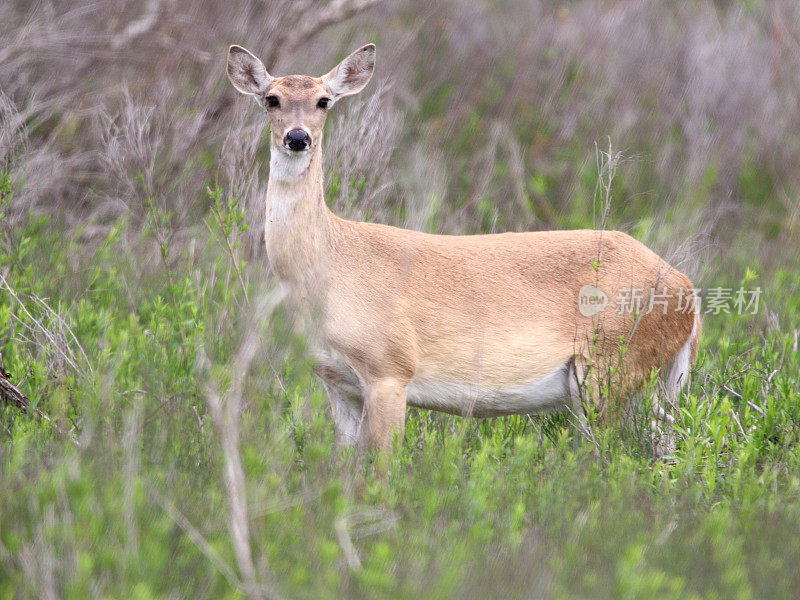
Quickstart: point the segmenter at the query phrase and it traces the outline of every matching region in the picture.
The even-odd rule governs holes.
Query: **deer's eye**
[[[269,108],[276,108],[280,106],[280,102],[278,98],[276,96],[272,95],[266,97],[266,103]]]
[[[324,97],[320,98],[317,104],[318,107],[323,109],[327,109],[329,105],[330,99],[331,98]]]

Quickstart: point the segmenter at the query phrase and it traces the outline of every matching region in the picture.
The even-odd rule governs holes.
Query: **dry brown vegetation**
[[[228,43],[241,43],[261,55],[273,73],[321,73],[350,48],[368,39],[379,43],[379,72],[367,98],[341,106],[328,134],[328,172],[337,185],[331,199],[338,212],[452,232],[550,227],[568,224],[577,203],[589,204],[596,143],[604,148],[609,138],[630,159],[623,167],[618,225],[647,213],[670,221],[669,233],[650,231],[656,245],[709,230],[706,222],[722,218],[727,242],[755,204],[768,202],[747,188],[748,174],[754,171],[772,196],[770,210],[797,211],[789,205],[800,187],[800,92],[800,9],[792,1],[721,5],[703,1],[670,8],[662,2],[441,2],[433,7],[401,2],[165,2],[5,2],[0,9],[0,88],[12,131],[23,122],[29,137],[19,168],[27,184],[15,199],[20,211],[45,210],[98,234],[120,214],[143,222],[142,196],[147,194],[169,214],[171,235],[199,225],[206,185],[218,179],[246,197],[251,224],[261,220],[259,196],[265,181],[261,115],[226,84],[223,66]],[[251,251],[256,250],[259,227],[251,227]]]

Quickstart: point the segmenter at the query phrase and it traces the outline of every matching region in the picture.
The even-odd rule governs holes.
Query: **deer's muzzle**
[[[294,151],[300,151],[308,149],[311,144],[311,139],[308,133],[303,129],[297,128],[289,131],[284,138],[284,145],[288,148]]]

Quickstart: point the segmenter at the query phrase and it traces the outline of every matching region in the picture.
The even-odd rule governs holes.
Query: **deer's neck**
[[[320,285],[327,276],[327,260],[329,256],[330,234],[329,228],[331,215],[324,201],[321,146],[317,145],[310,153],[297,156],[286,152],[281,148],[272,146],[266,208],[265,239],[270,263],[283,283],[288,286],[294,295],[304,299],[325,287]]]

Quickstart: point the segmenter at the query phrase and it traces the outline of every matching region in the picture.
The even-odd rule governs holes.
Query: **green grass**
[[[6,370],[51,422],[0,407],[0,598],[187,598],[283,597],[288,598],[790,598],[800,589],[800,377],[797,331],[785,326],[800,319],[800,275],[794,270],[779,271],[765,286],[765,308],[757,316],[707,316],[695,379],[681,400],[678,449],[673,461],[653,461],[646,438],[627,425],[595,429],[596,444],[577,439],[565,418],[466,420],[414,409],[386,480],[375,475],[367,458],[337,450],[324,394],[281,308],[265,320],[258,300],[268,292],[267,276],[253,277],[246,297],[229,256],[212,243],[170,257],[121,221],[101,245],[92,248],[47,219],[30,217],[23,228],[2,230],[2,272],[16,295],[0,293],[0,344]],[[234,400],[242,338],[255,327],[262,344],[244,378],[238,448],[244,474],[252,576],[244,572],[230,527],[231,507],[218,424],[209,412],[209,394],[220,391],[224,407]],[[218,201],[219,230],[197,229],[196,237],[235,236],[236,222]]]

